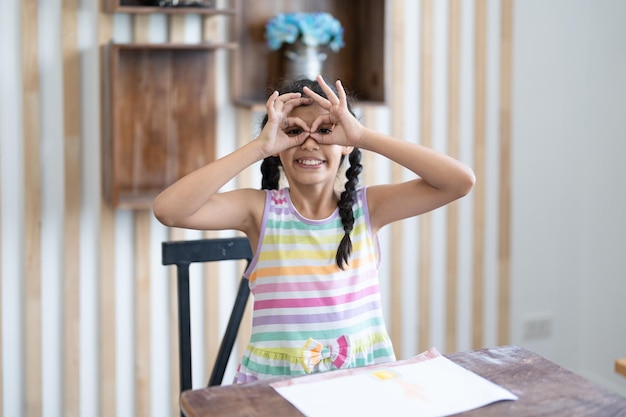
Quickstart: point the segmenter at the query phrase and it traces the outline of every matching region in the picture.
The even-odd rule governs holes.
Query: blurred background
[[[626,356],[626,246],[625,141],[626,77],[626,2],[619,0],[521,0],[217,1],[217,14],[198,12],[172,13],[142,9],[142,2],[109,0],[0,0],[0,289],[1,295],[0,404],[3,416],[169,416],[178,414],[178,357],[174,270],[161,265],[161,241],[229,235],[165,228],[152,217],[149,193],[129,202],[113,200],[115,186],[138,174],[111,163],[121,159],[132,165],[151,156],[132,154],[134,135],[127,154],[115,154],[110,145],[118,140],[115,121],[124,117],[158,127],[160,96],[150,91],[154,107],[130,103],[120,111],[111,101],[128,88],[143,94],[147,75],[172,71],[161,85],[180,93],[184,87],[202,86],[201,105],[187,97],[176,104],[175,123],[200,114],[208,124],[200,141],[217,158],[254,138],[263,114],[263,99],[272,87],[250,79],[272,67],[267,60],[277,59],[263,45],[261,19],[283,11],[318,9],[336,14],[346,28],[346,49],[330,59],[329,78],[338,73],[361,101],[357,109],[363,123],[384,132],[452,154],[474,168],[478,182],[471,195],[435,212],[388,227],[380,233],[382,252],[381,276],[388,324],[399,358],[407,358],[433,346],[443,353],[509,344],[521,345],[626,397],[626,379],[613,372],[615,358]],[[194,266],[192,288],[194,387],[204,386],[242,266]],[[116,85],[119,60],[111,62],[111,43],[142,50],[156,44],[190,45],[191,56],[200,55],[207,73],[179,73],[174,52],[164,66],[139,69],[136,84]],[[411,176],[374,155],[365,154],[363,184],[402,180]],[[254,165],[226,187],[260,187],[258,167]],[[190,152],[182,137],[173,153]],[[207,274],[220,274],[221,280],[203,280]]]

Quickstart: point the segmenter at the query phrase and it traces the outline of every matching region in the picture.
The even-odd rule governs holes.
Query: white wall
[[[525,0],[515,2],[513,87],[514,91],[513,113],[512,222],[513,340],[626,395],[626,380],[613,372],[614,359],[626,356],[626,258],[623,253],[626,248],[626,196],[624,184],[626,177],[626,114],[626,25],[626,2],[619,0]],[[537,317],[553,318],[552,336],[544,340],[524,340],[523,322]]]

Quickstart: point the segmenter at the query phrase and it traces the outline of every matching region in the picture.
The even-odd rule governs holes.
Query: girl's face
[[[309,135],[302,144],[283,151],[279,155],[285,174],[291,186],[297,183],[305,185],[325,184],[329,183],[334,184],[341,162],[342,156],[347,155],[352,151],[351,147],[336,145],[320,144]],[[302,119],[310,127],[318,116],[329,112],[315,103],[310,105],[296,107],[288,116]],[[338,135],[343,133],[342,129],[332,130],[333,125],[323,125],[318,128],[318,133]],[[298,135],[302,129],[298,126],[291,126],[284,130],[287,135]]]

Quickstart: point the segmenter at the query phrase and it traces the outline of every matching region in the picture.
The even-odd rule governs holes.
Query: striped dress
[[[386,362],[395,360],[394,351],[383,320],[378,275],[379,256],[378,243],[371,235],[365,188],[360,188],[354,210],[355,222],[351,237],[353,248],[349,263],[342,272],[335,263],[336,250],[344,232],[338,210],[324,220],[305,219],[294,207],[289,196],[289,189],[267,191],[261,235],[255,256],[246,272],[254,301],[251,339],[235,375],[235,384],[282,375],[298,375]]]

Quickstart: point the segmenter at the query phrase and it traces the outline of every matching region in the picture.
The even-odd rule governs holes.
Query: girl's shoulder
[[[241,188],[230,191],[227,191],[220,194],[221,197],[228,200],[231,208],[233,206],[252,212],[252,215],[256,217],[259,213],[258,207],[263,207],[266,200],[266,190],[262,190],[250,188]]]

